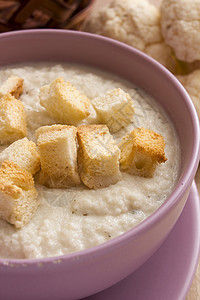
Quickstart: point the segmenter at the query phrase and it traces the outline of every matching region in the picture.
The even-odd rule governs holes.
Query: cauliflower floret
[[[121,41],[139,49],[139,50],[144,51],[146,46],[153,43],[156,43],[162,40],[162,37],[160,27],[160,13],[157,7],[151,4],[146,0],[115,0],[107,6],[103,7],[91,16],[86,25],[85,30],[91,32],[109,37]]]
[[[197,111],[199,117],[200,119],[200,69],[194,71],[188,75],[181,76],[177,76],[177,78],[185,88],[192,100]]]
[[[181,67],[172,50],[164,41],[162,36],[160,20],[160,12],[158,8],[146,0],[115,0],[108,5],[103,7],[91,15],[86,24],[84,30],[87,31],[112,38],[130,45],[144,52],[152,57],[162,64],[173,73],[182,73]]]
[[[158,61],[173,73],[176,74],[182,73],[182,69],[181,65],[176,58],[172,50],[166,43],[162,42],[158,43],[157,43],[147,46],[147,48],[145,50],[146,54],[147,54]]]
[[[199,52],[200,44],[200,0],[163,0],[161,7],[161,23],[163,36],[167,44],[172,47],[175,52],[177,58],[184,61],[188,62],[192,62],[200,59],[200,50]]]

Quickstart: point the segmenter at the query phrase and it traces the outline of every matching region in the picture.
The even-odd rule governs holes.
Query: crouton
[[[23,91],[23,84],[24,80],[21,78],[17,76],[11,75],[13,76],[8,77],[8,79],[4,81],[2,85],[0,87],[0,98],[9,93],[15,97],[17,100],[22,93]]]
[[[0,99],[0,144],[6,144],[11,143],[26,136],[27,134],[26,118],[25,114],[25,110],[23,105],[21,101],[16,99],[11,94],[7,94],[1,98]]]
[[[115,132],[126,126],[133,121],[134,111],[133,101],[128,93],[125,93],[122,89],[118,88],[107,92],[106,95],[95,98],[92,103],[97,113],[98,118],[99,122],[108,126],[110,130],[110,132]]]
[[[44,126],[39,128],[36,132],[37,143],[40,156],[41,164],[41,171],[39,179],[40,183],[49,187],[56,188],[65,188],[69,187],[74,186],[80,183],[80,180],[77,169],[77,130],[74,126],[64,125],[53,125],[51,126]]]
[[[33,215],[37,209],[39,204],[37,197],[38,193],[34,186],[34,180],[31,174],[25,170],[21,169],[18,165],[14,163],[9,161],[4,161],[0,170],[0,218],[15,226],[16,228],[20,228],[29,222]]]
[[[121,150],[121,156],[120,161],[121,169],[131,174],[146,177],[152,177],[154,173],[157,163],[164,163],[167,159],[165,155],[164,148],[165,145],[163,137],[153,131],[141,127],[133,130],[132,132],[127,134],[123,139],[119,145],[119,147]]]
[[[55,119],[56,122],[64,124],[73,125],[77,125],[81,121],[86,118],[89,114],[90,101],[85,95],[80,93],[74,86],[72,86],[70,82],[65,82],[63,78],[59,78],[55,80],[49,85],[43,86],[40,90],[39,96],[41,105],[46,108],[46,110],[51,117]]]
[[[121,177],[119,166],[120,150],[116,144],[106,125],[82,125],[77,128],[79,148],[78,149],[78,160],[79,172],[81,179],[86,186],[94,189],[106,187],[119,181]]]
[[[90,113],[88,117],[81,121],[78,125],[84,125],[97,124],[98,122],[96,110],[94,108],[92,104],[91,103],[89,110]]]
[[[26,137],[17,141],[16,141],[9,146],[0,153],[0,163],[1,163],[6,160],[12,161],[13,162],[17,164],[18,166],[27,171],[33,175],[40,169],[40,157],[36,147],[36,145],[33,141],[29,141]]]

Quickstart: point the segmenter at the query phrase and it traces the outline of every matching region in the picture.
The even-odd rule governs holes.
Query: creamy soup
[[[27,116],[28,132],[29,139],[35,141],[35,130],[41,126],[55,124],[54,120],[50,118],[44,108],[40,105],[38,97],[40,87],[59,77],[71,82],[76,88],[85,93],[92,102],[94,98],[105,93],[109,90],[119,87],[130,94],[134,101],[135,113],[134,122],[113,135],[118,143],[124,135],[135,128],[142,126],[163,135],[166,144],[165,151],[167,159],[166,163],[158,165],[153,178],[145,178],[131,175],[123,172],[121,181],[106,188],[91,190],[82,184],[69,189],[54,189],[45,187],[38,184],[36,175],[36,185],[41,203],[38,209],[29,223],[20,230],[0,219],[0,258],[40,258],[61,255],[88,248],[107,241],[129,230],[144,220],[160,207],[174,188],[178,177],[180,164],[180,148],[178,139],[172,124],[161,107],[148,95],[144,91],[121,79],[110,74],[81,66],[66,64],[33,64],[31,65],[10,67],[0,70],[0,85],[9,75],[16,75],[24,78],[24,91],[20,98],[24,104]],[[93,111],[90,116],[81,123],[85,124],[96,123],[96,116]],[[6,148],[1,146],[0,151]]]

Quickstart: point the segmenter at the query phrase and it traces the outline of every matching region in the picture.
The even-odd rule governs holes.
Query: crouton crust
[[[42,126],[36,131],[36,135],[39,153],[40,153],[41,164],[40,183],[45,185],[49,187],[58,188],[65,188],[76,185],[80,183],[78,172],[77,159],[77,131],[76,127],[68,125],[53,125],[51,126]]]
[[[7,160],[12,161],[17,164],[23,169],[27,170],[29,172],[34,175],[40,168],[40,157],[35,143],[31,141],[30,141],[25,137],[14,142],[0,153],[0,165],[3,161]]]
[[[17,140],[26,136],[27,134],[26,116],[24,106],[20,100],[18,100],[10,94],[7,94],[0,98],[0,144],[6,144],[11,143]]]
[[[79,148],[78,149],[78,160],[79,172],[81,179],[85,185],[91,188],[103,188],[115,183],[121,179],[121,174],[119,168],[119,163],[120,151],[109,131],[107,125],[82,125],[77,128]]]
[[[9,93],[15,97],[17,100],[22,93],[23,91],[23,85],[24,79],[21,78],[17,76],[13,75],[9,77],[3,83],[0,87],[0,97],[2,97],[8,93]]]
[[[0,170],[0,180],[9,181],[10,181],[14,184],[23,189],[26,190],[30,189],[34,187],[34,180],[32,176],[28,171],[24,170],[15,163],[7,160],[3,162],[1,167]]]
[[[89,115],[89,109],[91,104],[89,99],[82,93],[78,90],[69,82],[65,82],[63,78],[58,78],[48,85],[41,87],[39,96],[40,100],[40,104],[44,107],[50,116],[55,119],[58,123],[70,125],[76,125],[84,119]]]
[[[107,125],[111,133],[112,132],[116,132],[120,130],[121,128],[125,127],[132,122],[133,122],[134,112],[135,114],[133,100],[130,95],[119,88],[117,88],[107,92],[105,95],[100,96],[93,99],[92,103],[96,111],[99,123]]]
[[[0,218],[15,226],[16,228],[20,228],[29,222],[37,208],[38,208],[39,202],[37,198],[38,194],[34,186],[34,180],[32,176],[28,171],[21,169],[18,165],[14,163],[9,161],[4,161],[0,170]]]
[[[165,144],[164,142],[164,138],[159,134],[153,131],[141,127],[133,131],[132,134],[133,135],[135,144],[137,145],[138,151],[144,151],[154,158],[158,163],[162,163],[166,161],[167,159],[165,155],[164,148]]]
[[[155,170],[155,166],[159,163],[164,163],[167,159],[165,155],[164,148],[165,144],[164,139],[161,135],[153,131],[141,127],[135,129],[131,132],[126,135],[119,144],[119,148],[121,149],[121,154],[120,163],[122,170],[127,171],[132,174],[147,177],[151,177]]]

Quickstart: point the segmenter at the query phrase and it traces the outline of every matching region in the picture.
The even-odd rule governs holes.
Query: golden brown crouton
[[[40,89],[40,93],[39,96],[41,105],[46,108],[46,110],[52,118],[53,118],[58,122],[64,124],[73,125],[77,125],[81,121],[86,118],[89,114],[89,108],[91,104],[89,99],[85,95],[80,93],[74,86],[72,86],[70,82],[65,82],[63,78],[58,78],[48,85],[44,86]]]
[[[29,141],[26,137],[17,141],[16,141],[9,146],[0,153],[0,163],[1,163],[6,160],[12,161],[22,168],[22,169],[26,170],[32,174],[34,175],[40,168],[40,157],[36,147],[36,145],[33,141]]]
[[[95,98],[92,103],[97,113],[97,116],[101,124],[106,124],[111,132],[116,132],[122,128],[126,126],[133,121],[134,112],[134,108],[133,101],[129,94],[124,92],[122,89],[118,88],[107,92],[106,95]]]
[[[23,91],[23,84],[24,80],[21,78],[17,76],[11,75],[13,76],[8,77],[8,79],[4,81],[2,85],[0,87],[0,98],[9,93],[15,97],[17,100],[22,93]]]
[[[39,128],[36,132],[37,143],[40,156],[41,164],[40,183],[45,185],[49,187],[58,188],[65,188],[76,185],[80,183],[80,181],[77,169],[77,130],[74,126],[64,125],[53,125],[51,126],[44,126]]]
[[[15,225],[16,228],[20,228],[29,222],[37,208],[40,202],[37,199],[37,191],[34,186],[34,179],[30,173],[22,169],[16,164],[9,161],[4,161],[0,170],[0,217],[11,224]]]
[[[10,94],[7,94],[1,98],[0,99],[0,144],[6,144],[11,143],[17,140],[26,136],[27,134],[26,118],[25,114],[25,110],[23,105],[21,101],[16,99]]]
[[[78,141],[79,145],[78,152],[78,162],[80,177],[84,184],[90,188],[102,188],[116,183],[121,178],[121,174],[119,168],[120,150],[116,144],[106,125],[82,125],[77,128],[78,134]]]
[[[121,152],[121,160],[120,158],[121,169],[131,174],[140,176],[149,177],[153,176],[157,163],[164,163],[167,159],[165,155],[164,148],[165,145],[163,137],[153,131],[141,127],[133,130],[132,132],[127,134],[123,139],[119,145]]]

